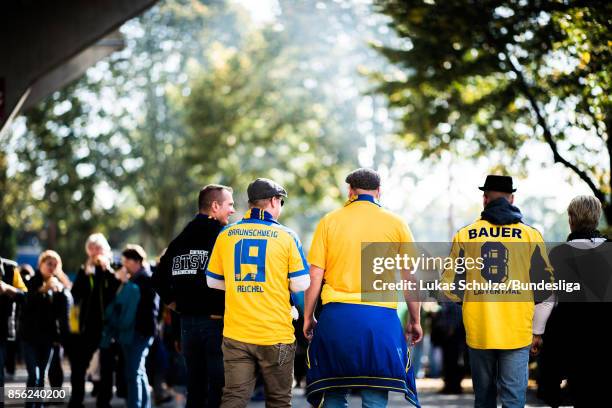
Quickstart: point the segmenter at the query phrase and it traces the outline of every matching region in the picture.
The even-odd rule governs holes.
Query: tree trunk
[[[608,202],[608,203],[603,204],[603,209],[604,217],[607,223],[607,230],[610,231],[612,230],[612,204]]]

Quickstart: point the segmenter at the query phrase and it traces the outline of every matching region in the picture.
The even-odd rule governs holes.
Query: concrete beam
[[[76,73],[84,71],[86,62],[96,63],[95,57],[104,54],[104,50],[92,48],[89,53],[85,51],[126,21],[138,15],[158,1],[156,0],[63,0],[47,1],[25,0],[7,0],[0,5],[0,36],[3,40],[0,44],[0,136],[8,126],[9,120],[13,118],[22,106],[29,106],[59,88],[51,89],[53,84],[60,86],[71,80],[62,79],[62,74],[74,78]],[[66,63],[71,60],[75,64]]]

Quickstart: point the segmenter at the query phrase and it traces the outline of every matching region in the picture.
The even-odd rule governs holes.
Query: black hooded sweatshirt
[[[217,221],[203,214],[198,214],[187,225],[184,229],[169,245],[153,274],[153,285],[164,303],[169,304],[176,301],[176,311],[183,315],[200,315],[204,316],[224,314],[224,291],[209,288],[206,282],[205,271],[218,235],[223,226]]]

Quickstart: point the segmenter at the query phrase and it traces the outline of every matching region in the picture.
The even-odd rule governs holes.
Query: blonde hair
[[[58,270],[62,270],[62,263],[60,255],[55,251],[51,250],[44,250],[40,255],[38,259],[38,268],[40,269],[41,265],[49,259],[55,259],[57,262],[57,268]]]
[[[89,245],[94,244],[102,249],[104,254],[110,257],[112,253],[110,245],[105,237],[102,233],[92,233],[87,239],[85,245],[86,252]]]
[[[572,199],[568,207],[567,211],[570,219],[570,223],[573,231],[588,230],[595,230],[599,222],[602,210],[601,202],[593,196],[585,195],[581,195]]]

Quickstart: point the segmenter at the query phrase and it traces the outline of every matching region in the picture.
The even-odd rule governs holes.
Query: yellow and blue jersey
[[[542,234],[534,228],[521,222],[515,222],[511,224],[497,225],[481,218],[458,231],[453,238],[450,257],[454,259],[462,258],[481,259],[483,263],[478,267],[466,268],[465,276],[456,273],[454,269],[446,269],[442,275],[442,282],[447,285],[456,284],[462,279],[469,283],[508,283],[512,280],[527,283],[536,280],[533,275],[538,274],[540,280],[553,281],[552,268],[549,262]],[[456,302],[463,301],[463,319],[466,331],[467,344],[473,349],[514,349],[524,347],[532,343],[532,323],[534,312],[534,297],[531,291],[499,290],[467,290],[445,291],[446,296]]]
[[[363,302],[361,267],[362,243],[393,243],[412,246],[414,240],[410,229],[400,217],[381,207],[371,195],[363,194],[352,199],[343,207],[329,213],[322,218],[315,231],[308,256],[309,263],[324,269],[324,284],[321,297],[324,305],[331,302],[353,303],[358,304],[365,303],[378,306],[397,308],[397,302]],[[398,246],[398,252],[404,251]],[[415,249],[403,249],[410,252]]]
[[[290,302],[290,282],[308,277],[309,271],[299,238],[293,231],[274,220],[268,212],[255,208],[247,212],[242,220],[228,226],[221,231],[216,242],[206,271],[207,279],[224,282],[225,292],[224,336],[242,342],[259,345],[288,344],[295,341]]]

